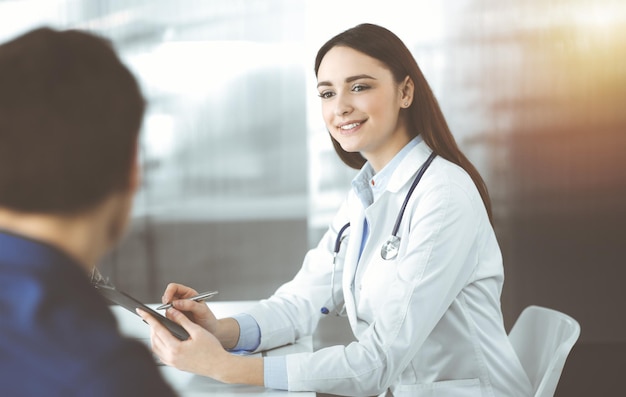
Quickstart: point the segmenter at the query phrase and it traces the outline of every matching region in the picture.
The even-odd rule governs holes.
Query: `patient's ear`
[[[131,167],[129,177],[129,189],[133,194],[138,190],[141,184],[141,171],[139,163],[139,148],[137,140],[135,146],[133,153],[133,158],[131,162]]]

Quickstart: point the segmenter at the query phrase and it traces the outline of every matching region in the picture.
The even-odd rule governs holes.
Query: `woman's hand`
[[[170,283],[167,287],[162,297],[162,303],[171,303],[172,307],[183,313],[193,322],[199,325],[215,335],[218,328],[218,321],[206,303],[202,302],[196,302],[188,299],[198,294],[196,290],[181,284]],[[166,317],[172,319],[169,308],[166,313]]]
[[[181,284],[170,283],[167,287],[162,297],[162,303],[172,303],[172,307],[182,313],[194,323],[200,326],[218,338],[224,348],[230,349],[235,347],[239,339],[239,335],[240,331],[238,322],[231,318],[227,318],[218,320],[205,302],[196,302],[188,299],[198,294],[196,290]],[[169,308],[166,313],[166,317],[177,322],[173,317],[175,311]]]
[[[164,363],[182,370],[210,377],[217,380],[228,383],[242,383],[263,386],[263,358],[242,357],[233,355],[224,350],[219,340],[212,334],[202,327],[194,323],[183,313],[175,309],[169,309],[169,318],[182,326],[189,334],[189,338],[182,342],[148,313],[137,308],[137,312],[151,328],[151,342],[152,350],[160,359]]]
[[[220,379],[217,370],[228,355],[215,336],[202,327],[194,323],[183,313],[175,309],[169,309],[168,317],[182,326],[190,335],[186,341],[180,341],[168,330],[149,314],[138,309],[138,313],[151,327],[151,345],[153,351],[160,359],[164,363],[182,370]]]

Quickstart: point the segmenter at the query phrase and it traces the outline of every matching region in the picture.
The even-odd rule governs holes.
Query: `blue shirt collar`
[[[360,200],[365,208],[369,207],[372,203],[378,199],[386,189],[389,181],[398,166],[405,157],[409,151],[419,144],[423,140],[420,134],[406,144],[379,173],[375,173],[369,162],[366,163],[352,181],[352,186],[357,196]]]
[[[74,267],[82,267],[79,263],[58,248],[45,242],[33,239],[27,236],[20,235],[8,230],[0,229],[0,249],[3,261],[16,265],[19,264],[23,270],[30,267],[37,268],[51,261],[58,263],[65,263]]]

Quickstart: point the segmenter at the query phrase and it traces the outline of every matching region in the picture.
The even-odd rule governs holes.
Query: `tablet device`
[[[183,341],[189,338],[189,335],[183,327],[152,309],[125,293],[114,288],[101,285],[95,285],[96,288],[102,296],[112,303],[117,304],[138,316],[135,309],[139,308],[149,313],[175,336],[180,340]]]

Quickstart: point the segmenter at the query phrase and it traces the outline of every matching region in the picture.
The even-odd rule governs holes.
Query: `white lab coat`
[[[280,287],[275,294],[249,311],[260,326],[261,342],[258,351],[293,342],[300,336],[311,334],[322,316],[320,309],[325,306],[331,309],[330,284],[332,269],[332,251],[337,232],[346,222],[350,221],[349,238],[343,244],[337,268],[336,302],[345,302],[348,319],[357,341],[345,346],[333,346],[313,352],[286,356],[289,390],[323,392],[346,395],[364,396],[391,393],[395,396],[530,396],[530,383],[509,342],[504,328],[500,305],[503,271],[501,253],[481,198],[470,177],[459,167],[439,157],[435,159],[412,194],[400,226],[401,245],[398,257],[389,261],[381,260],[380,249],[389,236],[403,201],[418,169],[432,151],[422,141],[409,152],[397,168],[380,198],[365,210],[356,195],[351,191],[318,246],[307,253],[302,267],[293,280]],[[357,266],[365,215],[369,221],[370,235]]]

